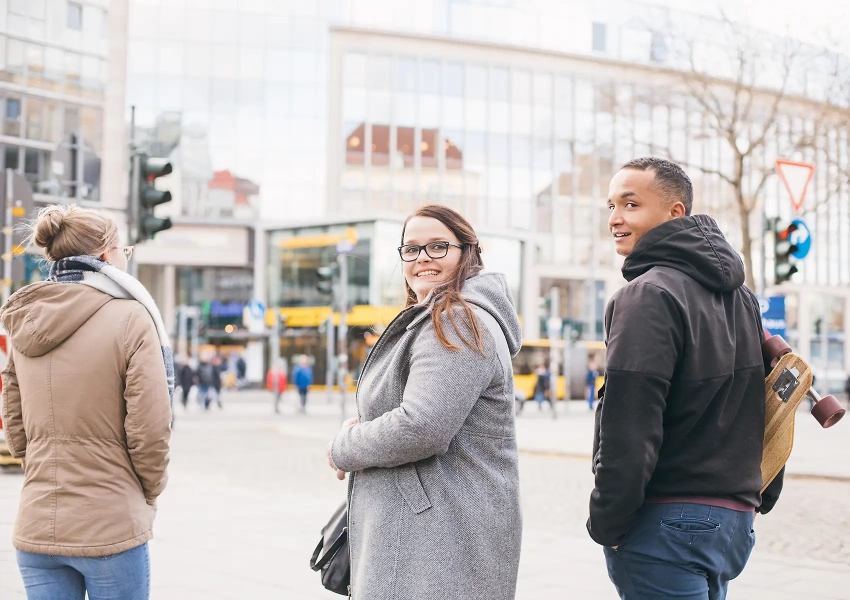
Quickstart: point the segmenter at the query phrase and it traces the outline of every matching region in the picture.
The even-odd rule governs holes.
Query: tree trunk
[[[735,141],[730,139],[735,156],[734,171],[734,176],[731,183],[733,188],[741,222],[740,226],[742,237],[742,252],[745,270],[745,284],[751,291],[756,292],[752,253],[752,236],[750,228],[750,214],[751,210],[747,205],[743,192],[744,156],[735,145]]]
[[[750,214],[746,206],[743,196],[741,188],[736,186],[735,192],[739,210],[739,216],[741,220],[742,248],[742,252],[745,270],[745,283],[750,290],[756,293],[752,253],[752,236],[750,228]]]

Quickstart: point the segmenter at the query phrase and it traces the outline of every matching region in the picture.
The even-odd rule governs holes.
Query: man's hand
[[[341,481],[346,479],[346,472],[337,468],[332,459],[332,454],[333,440],[331,440],[327,446],[326,452],[328,463],[331,469],[335,471],[337,479]],[[341,431],[345,430],[359,423],[357,418],[351,418],[344,422],[341,427]]]
[[[619,547],[619,545],[617,546],[611,546],[612,549],[616,551]]]

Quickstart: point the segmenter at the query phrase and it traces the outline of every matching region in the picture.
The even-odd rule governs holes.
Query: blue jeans
[[[17,551],[17,560],[26,591],[28,600],[84,600],[87,592],[89,600],[148,600],[150,596],[150,563],[147,543],[115,555],[100,557],[70,557]]]
[[[679,600],[722,600],[726,598],[728,583],[743,571],[755,543],[753,528],[754,513],[689,503],[646,504],[639,509],[634,526],[615,551],[609,547],[604,548],[609,575],[622,600],[675,598]]]
[[[206,410],[215,401],[221,408],[221,402],[220,395],[214,386],[198,385],[198,401]]]

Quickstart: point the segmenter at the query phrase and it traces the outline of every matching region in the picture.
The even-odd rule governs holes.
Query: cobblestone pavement
[[[284,415],[273,416],[262,396],[244,395],[230,398],[222,412],[179,414],[174,434],[169,486],[161,500],[152,549],[154,600],[302,598],[339,598],[320,589],[317,576],[307,568],[307,560],[324,520],[345,496],[345,484],[337,481],[324,462],[324,446],[339,422],[335,415],[296,417],[288,405]],[[796,478],[789,480],[774,513],[756,518],[757,546],[743,576],[730,587],[730,599],[811,600],[850,600],[850,483]],[[587,537],[584,527],[592,478],[586,459],[525,452],[521,454],[524,533],[518,600],[580,599],[613,600],[617,597],[607,577],[601,550]],[[24,599],[9,538],[22,476],[0,473],[0,599]]]
[[[770,514],[758,516],[755,524],[758,551],[793,559],[800,557],[850,567],[850,483],[793,478],[786,481],[780,500]],[[584,530],[588,510],[587,501],[594,483],[587,467],[578,460],[559,457],[531,456],[523,454],[521,468],[524,520],[525,524],[533,528],[551,527],[566,535],[573,535]]]

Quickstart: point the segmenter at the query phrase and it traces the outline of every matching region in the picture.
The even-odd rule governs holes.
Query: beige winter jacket
[[[10,336],[11,350],[3,375],[3,421],[11,453],[24,460],[25,476],[12,544],[21,551],[69,556],[100,557],[125,551],[151,540],[156,501],[166,485],[169,456],[170,420],[169,396],[160,345],[153,319],[143,305],[135,300],[117,299],[85,284],[40,282],[26,287],[14,294],[2,309],[2,324]]]

